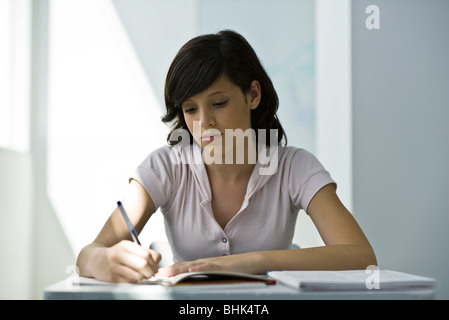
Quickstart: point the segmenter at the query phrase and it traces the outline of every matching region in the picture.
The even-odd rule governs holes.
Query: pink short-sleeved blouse
[[[201,258],[234,254],[254,251],[288,249],[292,243],[298,211],[302,209],[306,210],[311,199],[321,188],[330,183],[335,183],[329,174],[312,154],[304,150],[293,147],[279,147],[277,152],[272,152],[270,161],[277,161],[277,171],[261,175],[264,165],[257,162],[250,178],[244,200],[240,209],[223,230],[214,217],[211,204],[212,196],[208,178],[204,164],[201,160],[201,148],[195,141],[191,146],[177,147],[164,146],[154,151],[139,165],[131,179],[137,180],[146,190],[151,197],[156,208],[160,208],[164,217],[166,233],[172,249],[174,262],[189,261]]]

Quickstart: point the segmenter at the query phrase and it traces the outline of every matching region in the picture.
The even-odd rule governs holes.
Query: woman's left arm
[[[335,252],[339,254],[335,262],[329,261],[331,267],[335,269],[364,269],[370,265],[377,265],[376,256],[367,238],[351,213],[345,207],[341,202],[336,193],[335,185],[329,184],[322,188],[314,197],[311,201],[308,208],[308,213],[318,230],[324,242],[329,249],[329,251],[336,247]]]
[[[377,265],[375,254],[369,242],[353,216],[344,206],[339,199],[333,184],[328,184],[317,192],[310,202],[307,211],[315,225],[326,246],[301,249],[262,251],[252,252],[221,257],[200,259],[195,261],[179,263],[166,268],[160,269],[160,273],[167,275],[173,275],[181,272],[215,270],[229,270],[257,274],[263,274],[270,270],[329,270],[364,269],[370,265]]]

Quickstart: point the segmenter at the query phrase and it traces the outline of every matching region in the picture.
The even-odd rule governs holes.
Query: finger
[[[157,263],[159,263],[161,261],[162,257],[160,253],[151,249],[149,249],[149,251],[151,255],[153,260]]]
[[[220,267],[216,264],[201,260],[198,260],[189,267],[188,272],[194,272],[211,271],[215,271],[220,270]]]
[[[148,256],[149,254],[149,249],[147,249],[136,243],[128,240],[123,240],[118,244],[123,247],[125,251],[144,257]]]
[[[207,271],[211,271],[204,265],[194,265],[190,267],[189,266],[188,272],[196,272]]]
[[[140,274],[139,280],[140,279],[145,278],[149,278],[155,274],[155,272],[154,268],[155,262],[151,260],[148,260],[139,256],[133,254],[129,254],[121,261],[123,261],[122,265],[128,267],[132,269],[136,272]]]
[[[130,267],[125,265],[116,265],[114,268],[113,276],[112,281],[117,282],[136,282],[141,279],[142,279],[142,274]]]
[[[123,246],[127,252],[140,257],[146,260],[148,264],[153,271],[152,274],[156,273],[158,270],[158,263],[161,259],[161,255],[157,252],[153,250],[147,249],[135,243],[128,240],[125,240],[121,242],[123,242]]]
[[[148,249],[146,249],[139,245],[128,240],[124,240],[119,245],[122,249],[119,251],[122,255],[120,259],[121,263],[125,265],[129,265],[131,267],[136,271],[140,272],[144,277],[150,277],[156,273],[158,269],[158,265],[153,259],[152,254],[156,255],[156,252],[152,252]]]
[[[180,262],[182,263],[178,263],[165,267],[159,269],[157,274],[162,276],[166,276],[170,277],[178,274],[188,272],[189,268],[190,267],[191,267],[192,262]]]

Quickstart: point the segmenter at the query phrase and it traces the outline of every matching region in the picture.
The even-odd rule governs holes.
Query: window
[[[30,22],[30,0],[2,0],[0,3],[0,71],[0,114],[0,147],[11,149],[24,152],[29,151],[29,114],[30,92]]]
[[[72,1],[52,0],[50,4],[49,92],[48,123],[48,187],[49,197],[75,253],[94,238],[123,195],[131,172],[150,151],[162,145],[165,141],[167,130],[160,120],[162,110],[143,71],[111,2],[106,0],[82,0]]]

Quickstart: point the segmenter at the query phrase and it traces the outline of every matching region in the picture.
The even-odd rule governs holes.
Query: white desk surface
[[[338,300],[342,299],[371,300],[391,300],[430,299],[435,299],[435,289],[408,290],[378,290],[374,289],[361,291],[336,291],[312,292],[297,290],[281,284],[267,285],[260,283],[251,283],[216,285],[174,286],[170,287],[155,285],[118,284],[98,285],[72,284],[64,279],[44,289],[44,299],[49,299],[65,300],[69,299],[80,300],[86,299],[91,300],[97,299],[106,300],[199,300],[316,300]]]

